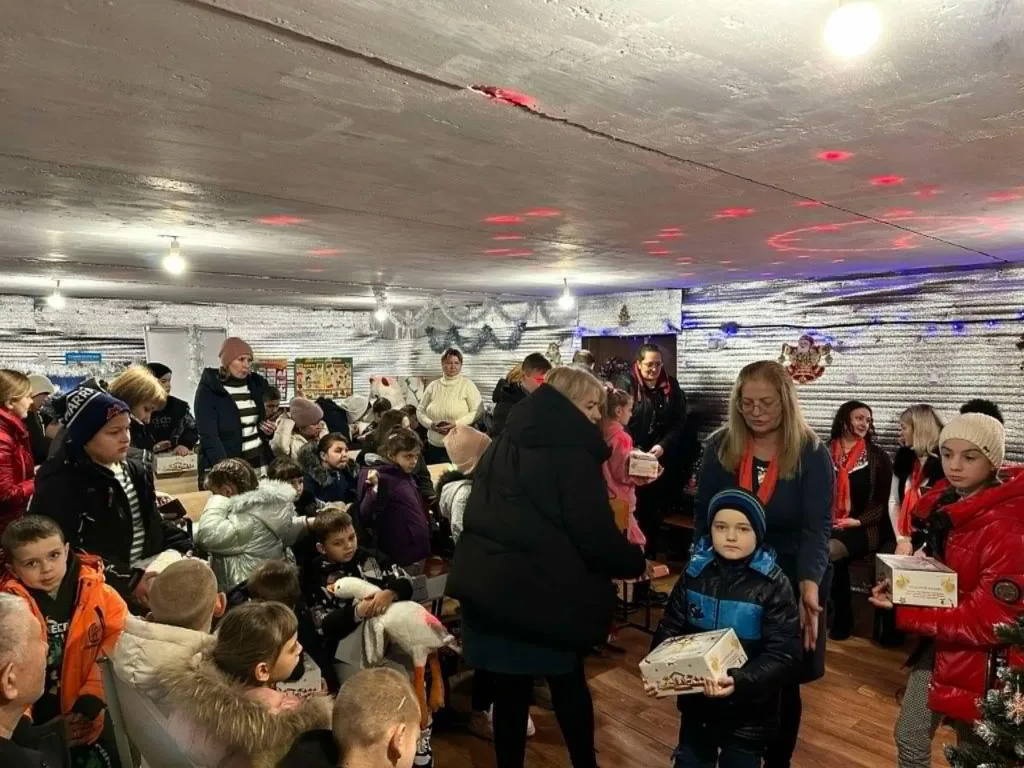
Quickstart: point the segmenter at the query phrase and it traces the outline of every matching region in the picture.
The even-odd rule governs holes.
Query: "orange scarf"
[[[925,464],[915,455],[912,471],[909,480],[909,486],[905,488],[904,494],[897,521],[898,535],[902,537],[910,537],[912,533],[911,519],[913,511],[920,500],[922,487],[925,480]]]
[[[836,469],[836,478],[833,509],[833,520],[840,520],[849,517],[851,509],[850,473],[857,465],[867,448],[865,439],[859,439],[843,461],[842,441],[838,439],[831,442],[831,452],[833,463]]]
[[[738,482],[741,488],[749,492],[754,493],[754,448],[752,440],[748,440],[745,449],[739,468]],[[776,458],[772,458],[768,465],[766,473],[757,490],[757,495],[763,506],[767,506],[774,492],[778,477],[778,464]]]

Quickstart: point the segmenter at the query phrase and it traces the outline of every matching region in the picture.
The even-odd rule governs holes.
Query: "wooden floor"
[[[794,768],[880,768],[897,765],[892,732],[899,707],[897,693],[905,683],[906,671],[901,668],[907,651],[882,649],[859,636],[844,642],[829,642],[826,677],[803,688],[804,712],[798,747],[793,762]],[[625,655],[594,658],[586,664],[596,712],[598,761],[602,768],[660,768],[668,765],[678,731],[678,714],[672,699],[652,700],[642,694],[637,665],[648,649],[649,637],[638,630],[623,630],[616,644],[626,649]],[[434,755],[437,768],[487,768],[495,764],[491,744],[466,733],[447,733],[434,736]],[[532,711],[538,732],[529,742],[526,765],[541,768],[570,767],[569,761],[553,713],[536,707]],[[946,766],[941,747],[954,739],[950,729],[941,729],[933,747],[933,766]],[[453,693],[453,704],[461,710],[469,707],[463,691]],[[868,619],[866,605],[857,623],[863,629]]]

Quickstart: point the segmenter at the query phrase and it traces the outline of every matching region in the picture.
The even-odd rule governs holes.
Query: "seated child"
[[[303,649],[297,638],[297,618],[288,607],[276,602],[253,601],[229,611],[221,621],[214,639],[192,658],[166,665],[159,679],[168,694],[170,734],[194,764],[206,766],[238,765],[259,768],[275,766],[301,734],[329,726],[332,702],[324,695],[306,700],[274,689],[274,684],[287,679],[298,662]]]
[[[153,580],[149,594],[149,614],[146,619],[128,616],[121,636],[111,656],[115,671],[120,678],[156,701],[164,699],[158,683],[159,670],[169,664],[190,657],[211,633],[213,621],[225,614],[226,600],[224,593],[219,592],[215,574],[205,561],[190,558],[171,564]]]
[[[28,515],[11,522],[3,533],[2,544],[9,570],[0,581],[0,591],[16,595],[27,601],[40,623],[40,632],[46,636],[49,648],[46,665],[45,690],[32,708],[33,723],[40,725],[56,718],[64,718],[69,736],[72,761],[77,765],[118,766],[118,760],[112,727],[106,715],[106,704],[97,658],[112,651],[125,624],[127,605],[114,589],[105,583],[102,564],[98,557],[82,554],[72,554],[57,523],[45,516]]]
[[[311,444],[304,447],[299,453],[298,461],[305,475],[305,489],[313,494],[315,498],[327,503],[339,503],[350,504],[355,501],[356,482],[355,465],[349,458],[349,442],[341,433],[330,433],[321,439],[315,447]]]
[[[415,433],[408,429],[398,428],[386,436],[379,448],[380,459],[367,465],[360,474],[357,492],[360,522],[375,531],[378,538],[378,548],[412,575],[422,575],[425,560],[430,554],[430,530],[428,517],[422,502],[413,473],[421,457],[422,445]]]
[[[195,529],[195,545],[211,555],[212,565],[221,590],[225,591],[245,580],[262,561],[284,558],[285,547],[293,544],[307,529],[306,518],[294,515],[295,490],[290,484],[272,480],[261,481],[253,468],[243,459],[233,458],[218,462],[206,476],[206,486],[214,494],[207,503]]]
[[[461,533],[464,514],[472,487],[472,474],[478,462],[491,443],[491,439],[485,434],[472,427],[457,425],[445,436],[444,445],[452,464],[457,468],[453,471],[447,471],[441,477],[437,485],[441,515],[450,521],[453,540],[457,541]]]
[[[323,422],[324,412],[315,402],[303,397],[296,397],[291,400],[288,414],[280,417],[271,445],[275,457],[296,459],[300,450],[309,443],[318,441],[326,432],[326,427]]]
[[[295,489],[297,496],[295,500],[295,507],[296,515],[303,517],[314,517],[327,503],[316,498],[312,491],[305,488],[303,470],[296,460],[288,458],[277,458],[269,465],[267,475],[268,479],[287,483]]]
[[[263,399],[265,408],[265,420],[277,422],[281,418],[282,414],[280,407],[281,395],[279,389],[273,386],[271,386],[264,391]]]
[[[766,530],[765,512],[759,500],[741,489],[722,490],[711,500],[708,513],[710,534],[698,541],[688,566],[673,589],[662,620],[653,639],[652,648],[673,637],[732,627],[742,644],[749,661],[741,668],[727,670],[721,678],[705,680],[705,693],[679,696],[676,703],[683,716],[678,746],[674,754],[674,768],[713,768],[718,765],[740,768],[758,768],[766,748],[778,727],[778,713],[781,689],[793,676],[802,653],[799,614],[792,587],[775,561],[775,552],[763,544]]]
[[[416,695],[408,679],[396,671],[385,668],[374,668],[360,671],[344,684],[334,704],[333,717],[333,731],[340,757],[339,768],[412,768],[417,754],[417,743],[420,737],[420,714]]]

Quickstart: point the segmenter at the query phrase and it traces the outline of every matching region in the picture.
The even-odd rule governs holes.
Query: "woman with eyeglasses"
[[[849,573],[849,563],[879,551],[880,545],[893,541],[893,532],[888,519],[889,492],[892,484],[892,463],[887,453],[876,444],[872,408],[858,400],[843,403],[835,415],[831,430],[830,451],[835,472],[835,486],[833,506],[833,529],[829,545],[834,572],[830,596],[834,610],[829,639],[844,640],[850,636],[853,626],[852,592]]]
[[[776,551],[780,566],[792,584],[799,601],[805,653],[798,678],[783,689],[778,732],[770,744],[764,760],[764,768],[785,768],[790,765],[798,734],[802,710],[799,685],[824,676],[825,620],[821,596],[828,594],[831,578],[829,551],[833,503],[833,469],[829,452],[806,422],[797,397],[795,385],[783,367],[774,361],[759,361],[742,368],[730,396],[727,424],[710,437],[705,446],[695,511],[695,540],[708,533],[707,514],[710,500],[723,489],[740,487],[758,496],[767,511],[766,543]]]
[[[680,462],[686,412],[686,399],[676,379],[664,369],[662,351],[656,344],[646,343],[639,348],[632,369],[631,393],[634,398],[634,408],[627,429],[636,448],[656,456],[666,470],[657,481],[637,489],[636,521],[647,539],[646,555],[652,559],[657,556],[661,521],[681,492],[682,484],[675,469]],[[666,596],[661,593],[652,593],[653,597],[663,600]]]

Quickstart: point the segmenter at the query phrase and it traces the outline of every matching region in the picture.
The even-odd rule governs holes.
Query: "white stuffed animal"
[[[407,376],[400,380],[399,385],[405,400],[406,404],[414,405],[418,407],[423,397],[426,387],[426,383],[424,378],[420,376]]]
[[[374,375],[369,378],[371,400],[375,400],[383,397],[387,399],[391,402],[393,409],[399,409],[406,404],[404,396],[401,389],[397,378],[385,375]]]
[[[386,651],[385,638],[396,645],[413,660],[414,668],[414,686],[420,703],[422,727],[426,727],[430,714],[444,706],[444,689],[437,652],[442,647],[456,648],[455,639],[439,619],[418,603],[411,601],[400,601],[392,604],[383,615],[363,621],[363,660],[366,667],[382,664]],[[352,577],[343,577],[332,585],[333,594],[340,599],[363,600],[379,592],[379,588],[364,580]],[[429,662],[432,674],[431,689],[428,703],[425,682],[425,668]]]

